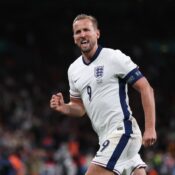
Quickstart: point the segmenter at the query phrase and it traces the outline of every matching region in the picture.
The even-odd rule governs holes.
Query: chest
[[[112,82],[116,81],[116,79],[115,70],[111,69],[111,66],[107,64],[102,63],[100,64],[92,64],[88,66],[80,68],[77,69],[73,77],[74,86],[81,92],[83,92],[83,90],[90,86],[91,87],[93,87],[93,89],[98,89],[106,84],[112,83]]]

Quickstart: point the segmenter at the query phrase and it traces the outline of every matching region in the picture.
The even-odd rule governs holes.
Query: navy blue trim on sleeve
[[[138,68],[138,67],[134,69],[127,74],[123,80],[127,83],[132,85],[139,79],[143,77],[143,75]]]

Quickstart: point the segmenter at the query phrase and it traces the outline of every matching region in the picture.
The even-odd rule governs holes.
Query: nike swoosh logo
[[[102,155],[97,155],[99,154],[95,155],[95,157],[102,157]]]
[[[75,83],[80,79],[78,79],[73,82]]]

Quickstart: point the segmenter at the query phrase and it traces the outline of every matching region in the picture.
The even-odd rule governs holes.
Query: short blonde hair
[[[94,28],[98,29],[98,22],[96,18],[94,16],[85,14],[81,14],[77,15],[73,21],[73,25],[76,21],[84,19],[89,19],[92,23],[94,27]]]

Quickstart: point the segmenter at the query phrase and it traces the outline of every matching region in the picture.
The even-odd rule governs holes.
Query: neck
[[[98,45],[96,45],[91,51],[87,52],[82,52],[82,55],[85,61],[85,62],[89,63],[96,52],[98,47]]]

